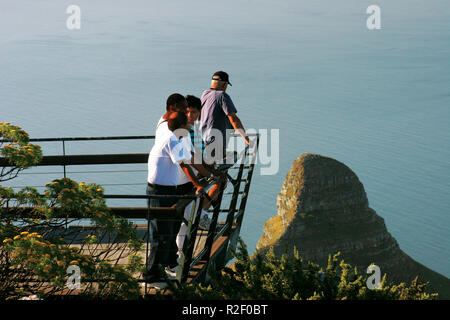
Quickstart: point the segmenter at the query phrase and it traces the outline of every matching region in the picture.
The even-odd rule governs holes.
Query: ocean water
[[[317,153],[337,159],[350,167],[364,184],[370,204],[385,221],[388,229],[406,253],[423,264],[450,278],[450,20],[449,0],[411,1],[402,0],[388,1],[325,0],[315,1],[231,0],[227,2],[193,1],[95,0],[59,1],[1,0],[0,5],[0,121],[8,121],[21,126],[35,138],[94,136],[152,135],[157,121],[164,112],[166,97],[173,92],[200,95],[209,85],[210,76],[217,70],[228,71],[233,86],[228,89],[246,128],[265,129],[280,129],[279,156],[280,165],[277,175],[263,176],[255,172],[241,234],[252,253],[263,231],[263,223],[276,213],[276,200],[285,176],[294,160],[303,153]],[[124,167],[121,173],[104,167],[86,175],[86,168],[71,168],[69,175],[73,180],[102,183],[108,193],[143,193],[146,179],[146,165]],[[128,152],[149,152],[151,145],[148,141],[114,142],[98,142],[68,143],[67,153]],[[43,168],[9,182],[12,186],[41,185],[60,175],[61,171]],[[367,6],[377,4],[381,10],[381,29],[369,31],[366,26]],[[67,7],[76,3],[81,9],[81,30],[66,29]],[[61,153],[61,145],[42,144],[46,154]]]

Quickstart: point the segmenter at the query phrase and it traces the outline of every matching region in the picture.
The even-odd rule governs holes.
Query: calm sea
[[[0,5],[0,121],[8,121],[24,127],[34,138],[93,136],[152,135],[158,118],[163,114],[167,96],[174,92],[199,95],[208,87],[212,72],[223,69],[228,72],[233,86],[228,89],[247,128],[280,128],[280,168],[278,174],[270,176],[255,175],[241,235],[252,253],[262,233],[264,222],[276,213],[276,196],[293,161],[304,152],[317,153],[340,160],[356,172],[366,189],[370,204],[385,220],[387,227],[405,252],[421,263],[450,277],[450,8],[448,0],[415,1],[299,0],[274,1],[256,0],[217,2],[206,1],[88,0],[65,1],[1,0]],[[73,180],[102,183],[108,193],[143,193],[146,179],[146,165],[125,167],[119,172],[101,167],[86,175],[86,168],[71,168],[69,175]],[[150,142],[70,143],[66,147],[68,153],[129,152],[149,152]],[[24,175],[9,184],[16,186],[44,184],[62,173],[47,169]],[[81,30],[66,29],[67,7],[73,3],[81,7]],[[374,4],[381,8],[381,29],[371,31],[366,28],[367,7]],[[61,146],[42,144],[47,155],[61,152]]]

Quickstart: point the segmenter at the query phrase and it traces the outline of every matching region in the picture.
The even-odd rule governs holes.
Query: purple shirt
[[[231,113],[236,113],[237,111],[229,95],[225,92],[212,89],[209,89],[204,91],[201,97],[202,106],[200,120],[200,126],[202,134],[202,137],[206,145],[214,141],[211,133],[211,129],[217,129],[221,131],[223,136],[223,148],[225,149],[227,144],[226,137],[226,129],[234,129],[227,116]]]

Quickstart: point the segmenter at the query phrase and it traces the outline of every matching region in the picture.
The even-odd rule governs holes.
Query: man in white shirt
[[[167,118],[167,131],[161,131],[153,146],[149,155],[148,164],[148,178],[147,195],[177,195],[177,187],[179,179],[179,166],[185,166],[192,161],[192,155],[190,150],[177,138],[173,132],[178,129],[186,128],[187,122],[186,115],[182,112],[173,112]],[[176,233],[178,232],[181,222],[162,220],[157,220],[153,240],[156,240],[158,244],[155,255],[153,266],[149,273],[158,276],[158,264],[169,267],[174,266],[176,259],[177,247],[175,241]],[[169,197],[165,198],[154,198],[149,200],[149,207],[169,207],[175,204],[179,200],[175,197]]]

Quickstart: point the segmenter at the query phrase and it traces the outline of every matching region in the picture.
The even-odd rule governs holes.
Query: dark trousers
[[[177,234],[181,224],[181,221],[171,220],[162,220],[156,219],[156,221],[152,221],[150,226],[157,226],[153,230],[153,239],[151,239],[152,245],[157,243],[157,248],[155,253],[151,253],[155,257],[150,271],[157,273],[158,268],[157,265],[173,267],[177,264],[176,260],[177,256],[176,234]],[[154,186],[147,185],[147,195],[176,195],[176,188],[172,187]],[[148,204],[149,207],[170,207],[176,203],[178,199],[169,197],[167,198],[156,199],[158,198],[149,199]]]

